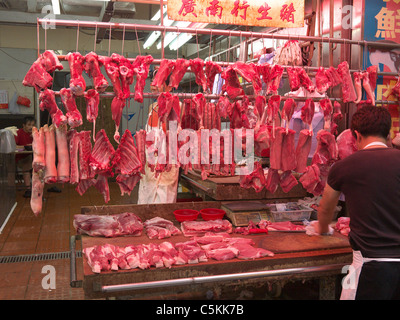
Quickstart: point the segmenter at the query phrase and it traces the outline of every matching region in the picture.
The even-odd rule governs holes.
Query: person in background
[[[32,130],[33,126],[35,126],[35,118],[31,116],[26,116],[23,120],[22,128],[17,131],[17,136],[15,136],[15,141],[18,150],[22,148],[26,151],[32,151],[32,141],[33,143]],[[15,159],[17,168],[19,168],[22,173],[25,187],[28,187],[24,194],[24,197],[29,198],[31,195],[31,178],[32,164],[33,158],[32,154],[16,154]]]
[[[345,195],[350,221],[349,241],[353,251],[353,262],[343,282],[341,299],[358,299],[362,300],[371,299],[381,300],[400,299],[400,160],[400,150],[388,147],[389,135],[391,127],[391,115],[384,107],[366,106],[357,111],[353,116],[351,122],[351,129],[356,141],[358,151],[351,155],[337,162],[331,167],[325,189],[318,210],[318,221],[314,227],[317,233],[322,234],[327,233],[341,192]]]
[[[170,170],[159,173],[156,178],[156,171],[152,171],[148,164],[146,162],[145,169],[145,173],[139,183],[138,204],[165,203],[175,203],[177,198],[179,174],[179,166],[175,165],[172,165]],[[166,124],[159,124],[158,107],[157,101],[149,106],[149,113],[145,129],[148,132],[159,128],[163,130],[166,135],[167,133],[167,128]],[[158,93],[170,91],[172,89],[167,85],[169,82],[169,76],[161,88],[151,86],[151,91],[154,93]],[[155,70],[153,78],[157,71]]]

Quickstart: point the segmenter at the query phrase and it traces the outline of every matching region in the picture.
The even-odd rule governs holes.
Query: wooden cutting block
[[[348,238],[340,234],[335,231],[333,235],[329,236],[310,236],[304,233],[284,232],[269,232],[260,242],[258,246],[276,253],[286,253],[304,251],[318,250],[342,248],[349,247],[349,243]]]

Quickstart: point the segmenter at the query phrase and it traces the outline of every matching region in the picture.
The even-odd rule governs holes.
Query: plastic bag
[[[313,221],[309,222],[307,221],[303,221],[303,224],[306,225],[305,230],[306,230],[306,234],[310,236],[313,235],[322,235],[315,229],[317,229],[320,227],[316,224],[318,224],[318,221]],[[327,233],[321,234],[324,235],[332,235],[334,231],[334,230],[332,227],[328,226],[329,230]]]
[[[16,92],[15,92],[12,98],[9,103],[9,112],[12,114],[20,114],[20,108],[18,104],[17,103],[18,96]]]
[[[27,107],[30,107],[31,102],[29,98],[21,96],[18,96],[16,103],[19,105]]]
[[[15,151],[16,147],[15,137],[11,131],[6,129],[2,129],[4,130],[0,130],[0,153],[11,153]]]

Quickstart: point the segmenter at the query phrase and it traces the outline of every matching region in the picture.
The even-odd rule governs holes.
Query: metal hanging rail
[[[400,44],[374,42],[362,40],[351,40],[326,37],[291,35],[275,34],[247,31],[236,31],[216,29],[179,27],[172,26],[146,25],[121,23],[82,21],[72,20],[46,19],[38,18],[36,23],[46,23],[57,26],[76,26],[82,28],[103,28],[133,30],[169,32],[188,33],[193,34],[233,36],[248,38],[261,38],[284,40],[291,40],[306,41],[326,43],[334,43],[348,45],[356,45],[373,47],[396,48],[400,48]]]

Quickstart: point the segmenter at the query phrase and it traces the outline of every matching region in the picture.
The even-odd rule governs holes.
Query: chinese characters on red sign
[[[298,27],[304,26],[304,0],[208,0],[168,0],[168,14],[171,19],[198,22],[252,25],[257,26]]]

